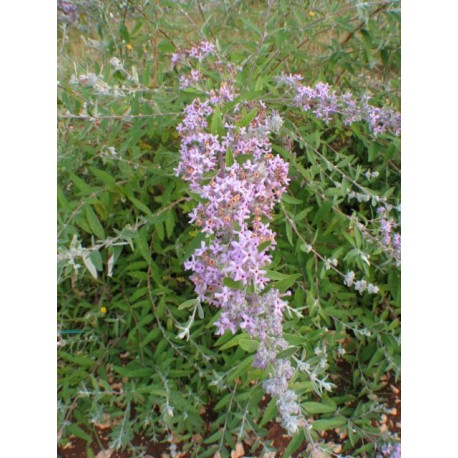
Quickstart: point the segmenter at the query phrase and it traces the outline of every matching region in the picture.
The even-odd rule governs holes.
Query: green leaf
[[[337,168],[341,168],[346,166],[349,165],[354,158],[353,156],[348,156],[343,158],[336,166]]]
[[[205,239],[205,234],[200,232],[193,238],[192,238],[190,242],[183,251],[179,253],[181,261],[183,261],[187,259],[193,254],[196,249],[200,248],[202,243]]]
[[[240,340],[245,337],[246,339],[247,335],[241,334],[233,337],[227,342],[220,347],[220,350],[223,351],[230,348],[238,345]]]
[[[256,108],[247,113],[244,113],[241,120],[239,121],[237,125],[240,127],[247,127],[255,117],[257,113],[257,109]]]
[[[58,187],[57,190],[57,196],[58,202],[61,207],[66,210],[71,210],[71,208],[72,208],[70,203],[65,196],[65,195],[60,187]]]
[[[147,261],[148,265],[152,265],[152,259],[150,249],[146,239],[146,235],[144,231],[140,231],[137,238],[135,239],[137,248],[142,257]]]
[[[286,231],[286,235],[289,243],[293,246],[294,246],[294,244],[292,234],[292,227],[289,221],[285,221]]]
[[[168,210],[165,222],[167,238],[171,238],[172,236],[175,225],[175,221],[174,214],[172,210]]]
[[[130,370],[124,373],[124,376],[130,378],[136,378],[147,377],[151,376],[154,372],[155,371],[151,368],[138,368],[140,369],[136,369]]]
[[[94,266],[96,267],[97,271],[103,271],[103,263],[102,258],[99,251],[97,250],[92,250],[89,256]]]
[[[205,316],[203,307],[202,306],[200,302],[200,300],[197,304],[197,308],[198,314],[199,319],[203,320]]]
[[[81,427],[76,424],[72,424],[67,427],[67,429],[68,433],[87,441],[88,442],[92,442],[92,440],[91,436],[84,431]]]
[[[211,123],[211,132],[214,136],[215,135],[223,136],[225,132],[223,125],[220,105],[217,105],[214,110]]]
[[[261,428],[263,426],[271,420],[276,416],[278,412],[277,406],[276,404],[277,400],[276,398],[272,398],[266,408],[260,424]]]
[[[128,194],[128,198],[135,206],[136,207],[144,213],[150,216],[153,216],[153,214],[149,208],[139,200],[134,197],[135,196],[129,195]]]
[[[266,271],[267,273],[267,277],[272,280],[282,280],[286,278],[288,278],[288,276],[287,274],[283,274],[279,272],[267,269]]]
[[[108,173],[107,172],[91,166],[89,169],[93,175],[94,175],[98,178],[105,184],[112,187],[112,186],[116,186],[116,181],[113,177],[113,176]]]
[[[95,235],[101,240],[105,239],[105,233],[103,227],[100,222],[96,214],[92,208],[91,206],[87,205],[86,208],[86,216],[90,227],[93,234]]]
[[[346,425],[347,421],[348,420],[344,417],[340,416],[341,417],[336,417],[328,419],[324,419],[316,420],[313,424],[313,429],[316,431],[323,431],[337,428]]]
[[[300,273],[296,274],[294,274],[290,275],[283,279],[279,281],[272,283],[272,287],[277,289],[282,293],[286,292],[295,282],[297,278],[301,277]]]
[[[232,393],[228,393],[222,397],[214,407],[215,412],[216,411],[219,411],[220,409],[228,404],[232,396]]]
[[[364,445],[355,450],[355,456],[372,456],[374,455],[370,452],[373,452],[374,446],[374,444],[372,443],[368,443]],[[366,453],[369,452],[369,454]]]
[[[205,445],[206,444],[210,444],[216,442],[221,438],[223,431],[224,430],[220,429],[215,433],[211,435],[211,436],[204,440]]]
[[[331,405],[322,403],[314,402],[306,402],[301,404],[304,409],[310,414],[333,413],[336,409],[336,405]]]
[[[194,307],[198,299],[191,299],[182,303],[178,306],[178,310],[181,310]]]
[[[321,205],[314,218],[312,222],[312,224],[317,226],[327,215],[329,212],[332,206],[332,202],[328,201],[324,201]]]
[[[289,344],[297,346],[298,345],[304,345],[306,341],[306,338],[302,336],[294,334],[284,333],[283,336],[287,341]]]
[[[232,154],[232,152],[230,148],[228,148],[225,155],[225,165],[228,167],[232,166],[234,163],[234,158]]]
[[[228,382],[231,382],[241,375],[246,374],[248,369],[252,364],[254,359],[254,355],[251,355],[247,357],[236,367],[238,368],[229,374],[227,378]]]
[[[165,234],[164,231],[164,227],[162,222],[160,222],[154,224],[155,229],[160,241],[164,241]]]
[[[373,162],[379,155],[380,149],[380,144],[376,142],[371,142],[368,149],[368,160],[369,162]]]
[[[222,282],[223,285],[235,290],[242,290],[244,286],[242,282],[243,281],[235,281],[231,278],[229,277],[225,277]]]
[[[95,364],[95,361],[90,358],[86,356],[80,355],[73,355],[63,351],[60,351],[59,355],[64,359],[80,366],[84,366],[91,367]]]
[[[241,348],[246,351],[250,353],[257,351],[257,350],[259,346],[259,342],[254,340],[248,339],[241,339],[238,343]]]
[[[272,242],[268,240],[268,241],[261,243],[258,247],[258,252],[260,253],[266,249],[266,248],[270,247]]]
[[[87,194],[88,195],[94,192],[93,188],[86,183],[80,178],[72,172],[71,171],[70,176],[70,177],[72,181],[75,185],[83,194]]]
[[[293,346],[289,347],[277,354],[276,359],[282,359],[287,358],[293,355],[298,349],[298,347],[296,346]]]
[[[97,269],[90,257],[88,254],[87,256],[83,256],[83,261],[88,270],[94,279],[97,279]]]
[[[281,198],[284,202],[295,205],[298,204],[302,204],[305,203],[301,200],[289,195],[285,194],[283,194]]]
[[[303,432],[300,428],[294,435],[291,440],[284,452],[283,457],[284,458],[289,458],[299,447],[302,443],[304,439],[304,434]]]
[[[154,328],[153,330],[148,333],[146,337],[142,340],[142,345],[145,346],[157,338],[161,333],[160,328]]]

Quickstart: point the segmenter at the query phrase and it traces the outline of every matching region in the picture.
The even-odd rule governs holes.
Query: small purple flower
[[[213,44],[203,41],[205,42],[202,42],[198,45],[192,48],[189,53],[189,56],[195,58],[200,62],[204,60],[207,56],[214,53],[215,48]]]
[[[301,84],[303,78],[298,75],[288,75],[284,74],[277,79],[279,83],[285,84],[292,89],[294,104],[306,112],[312,110],[316,117],[328,124],[336,114],[341,114],[344,125],[350,125],[355,122],[364,121],[368,123],[375,137],[376,136],[385,133],[387,129],[391,129],[395,135],[400,135],[401,127],[401,118],[399,113],[387,108],[379,108],[369,104],[369,96],[363,97],[361,102],[357,101],[350,92],[340,95],[333,91],[327,83],[317,82],[314,88]]]
[[[380,227],[382,234],[383,238],[382,239],[383,243],[387,246],[390,245],[391,241],[391,229],[392,227],[390,221],[386,220],[387,219],[382,218],[380,222]]]

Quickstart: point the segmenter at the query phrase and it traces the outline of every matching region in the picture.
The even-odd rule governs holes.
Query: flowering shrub
[[[62,444],[72,435],[92,444],[90,432],[109,421],[111,448],[130,448],[134,454],[147,453],[133,444],[140,432],[155,441],[168,441],[171,456],[187,451],[193,456],[227,455],[241,445],[255,457],[277,450],[286,457],[300,450],[311,455],[380,456],[399,453],[396,421],[388,429],[381,419],[395,413],[387,391],[395,393],[399,379],[400,275],[401,260],[399,162],[400,118],[396,94],[397,54],[376,54],[388,43],[397,50],[398,27],[396,5],[388,3],[379,11],[348,2],[341,10],[299,11],[295,2],[271,1],[259,8],[261,20],[239,5],[232,12],[224,2],[211,6],[165,2],[155,5],[101,3],[97,33],[85,41],[103,64],[60,68],[59,88],[59,433]],[[352,43],[355,54],[307,55],[293,29],[310,27],[310,42],[320,30],[332,30],[331,23],[341,31],[340,46]],[[381,66],[394,84],[364,76],[364,58]],[[290,439],[283,448],[270,437],[278,421]],[[354,13],[363,26],[356,30],[346,13]],[[331,432],[341,439],[340,450],[330,437]],[[174,26],[176,17],[183,21],[180,32]],[[146,29],[154,24],[154,41]],[[237,45],[232,30],[240,30]]]
[[[190,213],[190,222],[199,226],[207,238],[185,264],[185,268],[193,272],[192,279],[199,299],[220,308],[221,312],[215,324],[220,335],[229,330],[234,334],[240,329],[259,341],[253,365],[264,370],[269,368],[269,377],[263,383],[264,391],[277,400],[277,406],[283,425],[291,435],[298,429],[298,417],[301,413],[296,394],[288,388],[288,382],[294,374],[294,369],[288,359],[278,356],[289,344],[282,336],[283,309],[288,305],[282,298],[291,292],[281,294],[279,290],[266,288],[269,282],[266,269],[273,259],[267,252],[275,248],[275,234],[269,227],[275,205],[279,203],[289,183],[287,162],[278,155],[273,155],[269,136],[272,130],[279,130],[283,122],[276,111],[269,113],[261,100],[251,101],[241,100],[235,84],[236,68],[230,64],[219,61],[215,64],[221,74],[228,67],[229,72],[218,88],[206,92],[207,98],[203,101],[196,97],[185,109],[185,117],[178,127],[181,138],[181,160],[175,171],[190,183],[190,190],[204,200]],[[314,89],[301,85],[301,75],[282,75],[277,81],[294,87],[294,104],[304,111],[313,110],[314,115],[328,124],[333,113],[343,115],[345,125],[364,120],[368,122],[374,135],[382,134],[390,127],[396,135],[400,135],[400,115],[390,109],[382,109],[370,106],[365,97],[360,108],[350,92],[339,98],[327,84],[317,83]],[[188,52],[172,55],[172,63],[176,64],[186,57],[190,60],[191,71],[180,78],[180,88],[205,86],[207,81],[197,69],[193,68],[194,59],[201,62],[216,49],[211,43],[203,42]],[[391,248],[391,225],[383,216],[380,222],[383,246]],[[380,288],[363,280],[354,282],[354,289],[361,293],[377,294]],[[344,284],[352,288],[355,274],[352,270],[345,275]],[[337,265],[337,260],[324,259],[326,270]],[[396,234],[395,256],[399,259],[400,236]],[[386,209],[378,206],[377,212],[383,215]],[[229,111],[225,109],[227,104],[235,100]]]

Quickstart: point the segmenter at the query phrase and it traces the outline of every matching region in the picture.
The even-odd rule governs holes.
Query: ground
[[[387,398],[387,403],[390,413],[382,416],[377,426],[383,431],[387,429],[401,437],[401,383],[392,383],[387,379],[386,391],[380,394]],[[108,425],[101,425],[96,427],[97,437],[93,434],[93,441],[90,447],[97,458],[134,458],[133,454],[127,450],[121,451],[113,451],[109,449],[109,437],[110,429]],[[170,454],[170,442],[165,440],[161,443],[153,442],[144,436],[138,435],[133,439],[133,444],[146,450],[145,458],[173,458]],[[267,425],[268,429],[267,439],[271,441],[271,445],[276,448],[278,452],[264,458],[281,458],[289,442],[289,438],[283,428],[274,421]],[[67,446],[58,448],[58,458],[85,458],[87,446],[85,440],[73,436]],[[335,453],[339,453],[341,449],[341,442],[347,437],[337,429],[324,432],[322,438],[325,443],[333,444]],[[243,451],[249,452],[251,444],[244,442],[242,446],[232,452],[231,458],[240,458],[253,455],[245,455]],[[297,457],[307,449],[308,444],[304,441],[299,448],[292,456]],[[212,414],[210,407],[205,415],[206,420],[211,423]],[[182,454],[178,453],[174,458],[190,458],[190,453]],[[194,435],[195,442],[201,442],[204,438],[199,435]],[[176,449],[180,450],[179,442]],[[350,449],[346,454],[352,454]],[[323,458],[318,455],[314,458]]]

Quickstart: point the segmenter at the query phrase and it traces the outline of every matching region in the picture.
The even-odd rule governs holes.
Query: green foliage
[[[302,441],[319,441],[317,432],[338,428],[348,434],[343,450],[354,450],[357,456],[373,456],[364,448],[391,438],[372,425],[387,410],[383,396],[387,375],[398,382],[400,374],[400,268],[381,244],[376,199],[386,199],[394,214],[400,202],[400,140],[388,133],[374,138],[363,122],[347,127],[339,121],[328,125],[292,106],[274,80],[282,72],[300,72],[309,85],[326,80],[342,93],[348,90],[359,96],[370,92],[374,104],[399,106],[400,16],[397,2],[305,2],[293,1],[257,2],[207,2],[204,8],[197,2],[117,2],[107,0],[93,3],[90,16],[82,14],[80,23],[59,31],[58,152],[58,376],[60,442],[65,442],[71,434],[90,442],[95,425],[110,417],[112,447],[125,449],[139,431],[160,442],[171,431],[194,456],[212,456],[218,449],[224,458],[239,440],[252,439],[252,454],[273,449],[265,435],[278,413],[274,399],[263,403],[263,372],[250,366],[258,344],[245,335],[213,335],[218,310],[197,301],[183,263],[201,243],[203,237],[189,225],[187,216],[197,201],[174,171],[179,161],[179,143],[176,131],[183,107],[198,95],[192,88],[179,93],[177,71],[169,64],[172,53],[204,38],[215,43],[230,62],[244,65],[238,76],[245,99],[261,99],[281,114],[285,124],[276,138],[274,150],[290,163],[291,185],[273,219],[278,244],[269,272],[272,287],[292,291],[284,325],[285,337],[291,347],[283,353],[299,362],[292,386],[313,426],[293,437],[284,457],[298,449]],[[342,275],[351,270],[380,287],[379,295],[361,294],[343,284]],[[211,130],[220,136],[223,131],[221,110],[214,111]],[[348,200],[351,190],[369,196],[367,201]],[[246,126],[257,113],[245,112],[239,127]],[[202,411],[215,413],[208,430]],[[201,445],[189,439],[198,432],[205,437]],[[237,289],[237,283],[227,277],[223,283]],[[328,379],[330,391],[315,379]],[[120,60],[120,67],[109,63],[114,56]],[[378,176],[367,178],[368,169]]]

